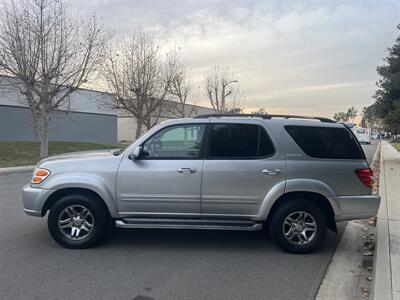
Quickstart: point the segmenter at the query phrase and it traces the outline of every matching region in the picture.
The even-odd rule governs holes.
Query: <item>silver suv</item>
[[[304,253],[314,250],[323,242],[328,228],[336,233],[336,221],[375,217],[380,201],[379,196],[371,195],[373,176],[362,149],[350,129],[329,119],[279,115],[200,115],[192,119],[181,119],[166,121],[156,126],[124,150],[80,152],[50,157],[39,162],[34,172],[32,181],[23,188],[24,209],[27,214],[35,216],[45,216],[48,210],[48,228],[55,241],[68,248],[86,248],[100,241],[113,226],[124,228],[214,229],[228,230],[257,230],[267,227],[271,236],[281,248],[289,252]]]

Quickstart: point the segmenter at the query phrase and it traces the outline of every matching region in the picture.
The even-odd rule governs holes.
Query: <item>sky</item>
[[[245,96],[242,106],[246,112],[264,107],[268,113],[277,113],[315,115],[331,117],[335,112],[347,110],[350,106],[355,106],[360,112],[364,106],[372,104],[377,79],[376,66],[381,65],[389,47],[400,33],[396,27],[400,22],[400,1],[238,1],[182,1],[90,0],[66,0],[65,5],[84,14],[97,13],[105,27],[113,29],[119,35],[127,34],[138,27],[153,35],[163,50],[179,46],[190,66],[192,82],[201,105],[210,106],[204,93],[204,78],[206,70],[216,64],[229,64],[234,71],[234,78]]]

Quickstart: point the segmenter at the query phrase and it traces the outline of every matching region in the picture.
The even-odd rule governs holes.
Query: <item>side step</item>
[[[167,219],[133,218],[127,218],[115,220],[115,226],[119,228],[153,228],[176,229],[196,229],[219,230],[242,230],[253,231],[262,229],[262,224],[252,221],[230,220],[215,220],[193,219]]]

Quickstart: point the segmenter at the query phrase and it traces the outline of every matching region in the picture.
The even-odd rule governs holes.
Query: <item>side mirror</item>
[[[129,156],[129,159],[134,160],[139,160],[142,154],[142,148],[141,146],[137,146],[132,152]]]

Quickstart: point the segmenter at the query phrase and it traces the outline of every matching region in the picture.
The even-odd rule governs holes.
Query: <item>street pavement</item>
[[[98,247],[84,250],[70,250],[62,248],[51,239],[47,230],[46,218],[36,218],[25,215],[22,209],[21,188],[30,178],[30,174],[16,174],[0,177],[0,299],[133,299],[137,300],[170,299],[314,299],[340,236],[329,232],[325,243],[317,252],[307,255],[294,255],[283,252],[269,239],[264,231],[252,232],[177,230],[155,230],[125,229],[115,230],[107,242]],[[370,162],[376,148],[376,144],[363,146]]]
[[[378,142],[375,140],[373,140],[371,144],[366,145],[362,145],[364,152],[369,163],[371,164],[372,160],[376,150]]]

